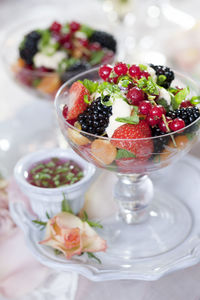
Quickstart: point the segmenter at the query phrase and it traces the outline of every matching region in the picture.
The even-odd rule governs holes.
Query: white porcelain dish
[[[61,203],[63,199],[63,193],[69,201],[72,209],[75,214],[79,212],[83,206],[84,202],[84,195],[94,177],[95,171],[95,167],[84,160],[76,154],[73,150],[69,149],[65,150],[59,148],[47,149],[31,153],[21,158],[17,163],[14,169],[14,176],[21,190],[29,199],[32,209],[37,215],[41,220],[46,220],[46,212],[51,216],[61,211]],[[72,160],[82,167],[84,176],[80,181],[71,185],[62,186],[57,188],[41,188],[30,184],[25,178],[24,173],[32,167],[36,163],[53,157],[59,157],[57,158]]]
[[[167,170],[163,180],[163,176],[154,177],[155,184],[171,190],[173,195],[183,202],[189,209],[192,220],[192,229],[186,240],[176,248],[161,255],[154,256],[150,259],[125,259],[120,257],[120,248],[122,245],[116,243],[116,249],[110,248],[108,240],[108,250],[104,253],[97,253],[103,264],[99,264],[83,256],[75,257],[71,260],[67,260],[61,255],[57,256],[52,249],[46,246],[39,245],[38,242],[42,239],[44,232],[38,230],[31,221],[31,216],[29,216],[21,203],[11,203],[10,209],[12,216],[17,224],[23,229],[28,246],[35,257],[43,264],[47,266],[58,270],[73,271],[83,275],[91,280],[101,281],[127,279],[148,280],[156,280],[165,275],[174,271],[191,266],[200,262],[200,209],[199,200],[200,188],[199,184],[200,180],[200,161],[194,157],[188,156],[182,160],[175,164]],[[98,232],[104,235],[106,229],[106,225],[102,219],[105,228]],[[124,243],[123,247],[127,247]],[[103,190],[102,195],[103,198]]]

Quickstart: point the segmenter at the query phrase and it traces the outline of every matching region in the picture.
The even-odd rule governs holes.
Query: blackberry
[[[180,119],[184,120],[186,126],[191,124],[192,123],[197,119],[200,117],[200,112],[198,108],[196,107],[189,107],[185,108],[181,108],[174,111],[169,111],[167,114],[167,116],[171,117],[173,119],[178,118],[182,118]]]
[[[80,123],[82,130],[92,134],[101,135],[105,132],[106,127],[107,127],[109,122],[109,118],[112,114],[112,106],[107,106],[102,104],[101,101],[101,97],[98,97],[97,99],[93,101],[91,105],[82,113],[78,116],[78,122]],[[103,101],[107,101],[109,100],[109,96],[105,96]]]
[[[155,139],[153,139],[154,149],[154,155],[157,154],[161,153],[164,150],[165,146],[166,145],[167,145],[169,140],[169,136],[163,137],[162,137],[165,133],[160,130],[158,126],[156,126],[151,128],[152,133],[152,137],[158,137]]]
[[[74,76],[80,73],[81,72],[88,70],[91,67],[90,64],[84,61],[78,61],[78,62],[70,66],[66,71],[61,74],[61,78],[62,82],[66,82],[68,80],[72,77],[72,75]]]
[[[94,31],[90,38],[90,42],[98,42],[101,46],[113,51],[115,54],[116,50],[116,41],[112,35],[108,33],[101,31]]]
[[[38,49],[38,43],[41,37],[41,33],[40,35],[37,31],[33,31],[31,32],[25,36],[25,38],[19,50],[20,57],[29,65],[32,65],[33,63],[33,56],[37,53]]]
[[[161,86],[167,89],[168,88],[170,87],[171,83],[174,79],[175,78],[174,73],[169,67],[164,66],[160,65],[156,65],[150,64],[150,68],[151,66],[155,71],[157,76],[160,77],[158,76],[163,75],[167,78],[163,81],[159,81],[159,78],[157,78],[157,83]]]

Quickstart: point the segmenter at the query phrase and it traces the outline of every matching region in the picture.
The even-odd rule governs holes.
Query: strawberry
[[[112,140],[112,144],[118,148],[123,149],[124,149],[135,154],[136,158],[145,161],[149,159],[153,151],[153,142],[151,139],[143,140],[150,137],[151,137],[151,130],[149,126],[145,120],[139,120],[141,121],[137,124],[125,124],[117,128],[114,132],[112,136],[113,139],[122,139],[120,140]],[[135,141],[133,140],[136,139]]]
[[[87,107],[87,103],[85,103],[84,99],[84,95],[88,95],[88,101],[89,99],[90,94],[87,88],[81,83],[77,81],[73,83],[69,91],[69,103],[68,107],[67,120],[76,119],[80,113],[82,113]]]

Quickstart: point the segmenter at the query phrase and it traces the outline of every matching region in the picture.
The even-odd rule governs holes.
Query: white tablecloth
[[[52,108],[52,104],[38,100],[24,91],[14,83],[6,72],[1,61],[0,68],[0,167],[0,171],[8,176],[12,174],[13,167],[18,158],[25,153],[44,147],[50,147],[57,144],[57,139],[52,134],[51,130],[54,126],[54,114]],[[166,276],[155,282],[147,282],[130,280],[103,282],[92,282],[85,278],[80,276],[75,300],[98,300],[102,299],[106,300],[115,299],[122,300],[126,299],[145,300],[200,300],[199,280],[200,276],[200,264],[187,269],[179,271]],[[93,25],[99,28],[107,28],[113,30],[102,9],[102,0],[47,0],[0,0],[0,31],[1,39],[5,34],[7,27],[11,24],[20,22],[23,18],[27,18],[35,16],[50,16],[55,19],[71,19],[80,20]],[[178,0],[172,2],[176,6],[197,17],[199,14],[199,0],[185,1]],[[200,145],[196,145],[192,153],[200,157],[199,151]]]

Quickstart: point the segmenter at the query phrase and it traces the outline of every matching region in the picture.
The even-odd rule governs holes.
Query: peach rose
[[[92,252],[105,251],[107,246],[106,245],[106,241],[101,238],[89,225],[88,223],[83,221],[75,215],[65,212],[61,212],[55,216],[47,222],[46,231],[44,240],[39,243],[53,247],[52,248],[60,250],[69,260],[73,255],[79,255],[83,252]]]

